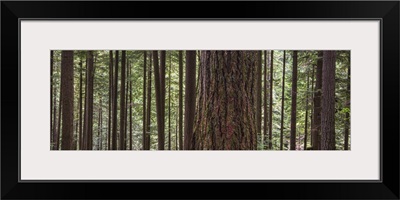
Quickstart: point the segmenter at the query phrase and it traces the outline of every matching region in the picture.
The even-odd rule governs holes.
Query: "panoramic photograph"
[[[127,150],[168,150],[172,151],[199,150],[304,151],[334,150],[338,151],[351,150],[350,101],[350,50],[270,50],[50,50],[50,150],[106,151]]]

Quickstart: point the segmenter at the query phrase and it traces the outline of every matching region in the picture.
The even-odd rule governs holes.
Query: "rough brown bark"
[[[284,51],[283,54],[283,62],[282,79],[282,94],[281,111],[281,118],[280,127],[281,125],[280,134],[280,150],[283,150],[283,141],[284,123],[284,109],[285,91],[285,75],[286,57],[286,51]]]
[[[72,150],[73,135],[74,101],[74,81],[73,77],[74,71],[73,63],[74,51],[62,51],[61,70],[61,77],[62,97],[63,97],[62,104],[62,137],[61,150]]]
[[[126,55],[126,51],[122,51],[121,60],[121,77],[120,96],[120,135],[119,146],[119,150],[125,150],[126,148],[126,144],[125,123],[126,123],[125,118],[125,87],[126,65],[125,67],[126,61],[125,63]]]
[[[179,150],[183,150],[183,51],[179,51]]]
[[[323,57],[322,83],[322,93],[323,97],[322,99],[321,122],[321,150],[335,150],[335,90],[335,71],[336,51],[325,51]]]
[[[321,120],[321,107],[322,91],[321,93],[322,87],[322,78],[323,58],[323,51],[319,51],[318,54],[317,66],[316,73],[316,79],[314,97],[314,111],[313,122],[314,120],[312,131],[312,139],[313,137],[312,148],[314,150],[319,150],[320,148],[320,140]]]
[[[274,52],[275,51],[271,50],[271,54],[270,59],[271,57],[270,66],[270,89],[269,93],[270,97],[269,102],[269,134],[268,145],[268,149],[272,150],[272,135],[273,127],[272,129],[273,113],[273,66]]]
[[[118,149],[117,140],[117,106],[118,88],[118,64],[119,56],[119,52],[118,49],[115,53],[115,69],[114,74],[113,93],[113,100],[112,98],[113,103],[112,120],[112,129],[113,127],[112,134],[112,150],[116,150]]]
[[[257,54],[257,70],[256,75],[257,73],[256,80],[256,88],[257,86],[256,93],[256,133],[257,133],[256,137],[256,141],[257,143],[258,136],[261,135],[262,114],[262,70],[262,51],[258,51]]]
[[[155,83],[156,103],[157,119],[158,139],[158,150],[164,150],[164,146],[165,142],[164,143],[165,138],[163,124],[163,120],[164,116],[162,110],[163,108],[162,103],[163,101],[161,100],[162,96],[162,92],[160,76],[160,71],[158,55],[158,51],[153,51],[153,55],[154,75]]]
[[[313,138],[312,131],[314,126],[314,122],[313,118],[314,114],[314,95],[315,91],[314,90],[314,85],[315,67],[314,65],[312,70],[311,85],[311,106],[310,123],[311,127],[310,134],[310,142],[311,146],[308,150],[312,149],[313,142]]]
[[[349,136],[350,130],[349,132],[350,126],[350,113],[348,112],[346,112],[345,117],[345,126],[344,143],[344,150],[349,150]],[[350,93],[351,85],[350,79],[351,73],[350,66],[348,66],[347,89],[346,94],[347,92],[347,101],[350,102]],[[349,106],[350,108],[350,105]]]
[[[142,149],[145,150],[146,150],[146,91],[147,87],[146,86],[147,79],[146,75],[147,77],[146,71],[147,73],[146,67],[147,69],[147,51],[143,51],[144,60],[142,61],[144,62],[143,67],[143,103],[143,120],[142,125],[143,129],[142,138]],[[130,115],[132,115],[131,113]],[[131,88],[131,85],[130,86]],[[131,89],[132,91],[132,88]],[[131,97],[131,94],[130,95]]]
[[[258,51],[201,51],[201,58],[199,88],[199,96],[197,100],[198,107],[196,113],[196,126],[194,130],[194,137],[193,141],[195,149],[202,150],[254,150],[257,148],[256,143],[255,99],[256,95],[255,91],[256,87],[257,55]],[[187,93],[195,91],[186,88]],[[193,79],[191,76],[186,79]],[[191,103],[187,102],[186,106]]]
[[[186,79],[185,90],[185,106],[184,129],[184,150],[193,150],[195,147],[195,141],[193,137],[193,129],[195,112],[195,108],[196,102],[195,103],[196,93],[196,51],[186,51],[186,74],[185,81]]]
[[[84,129],[84,131],[86,138],[84,146],[85,146],[85,150],[92,150],[93,130],[93,92],[94,74],[93,53],[93,51],[88,51],[87,54],[87,78],[86,83],[87,81],[86,96],[86,104],[85,113],[86,123]]]
[[[291,114],[291,122],[290,141],[290,150],[295,150],[296,148],[296,123],[297,103],[297,54],[298,52],[297,51],[293,51],[293,62],[292,81],[292,95]]]

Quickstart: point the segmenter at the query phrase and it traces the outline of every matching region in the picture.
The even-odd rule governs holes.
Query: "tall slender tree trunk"
[[[161,136],[162,134],[162,140],[159,139],[159,148],[160,150],[164,150],[165,148],[165,108],[166,88],[165,82],[166,64],[166,52],[167,51],[163,50],[161,51],[160,52],[160,71],[159,75],[160,81],[160,90],[161,114],[161,127],[162,131]]]
[[[73,64],[74,58],[74,51],[62,51],[61,70],[61,76],[62,98],[63,96],[62,105],[62,139],[61,150],[72,150],[73,134],[73,129],[74,107],[74,68]]]
[[[120,92],[121,92],[120,99],[120,131],[119,150],[124,150],[126,149],[125,130],[125,89],[125,84],[126,68],[125,64],[126,55],[126,51],[122,51],[121,62],[121,81]]]
[[[172,59],[171,55],[173,54],[170,54],[170,59],[169,57],[170,63],[169,62],[168,81],[168,150],[171,150],[171,77],[172,63]]]
[[[284,124],[284,115],[285,111],[284,109],[285,91],[285,77],[286,55],[286,51],[284,51],[283,54],[283,62],[282,79],[282,94],[281,111],[281,118],[280,141],[280,150],[283,150],[283,142]]]
[[[296,150],[296,127],[297,99],[297,54],[298,52],[297,51],[293,51],[293,63],[292,82],[292,95],[291,114],[291,118],[290,145],[290,150]]]
[[[344,150],[349,150],[349,141],[350,117],[350,113],[348,112],[346,112],[345,117],[345,126],[344,143]],[[350,108],[350,99],[351,83],[350,79],[351,73],[350,66],[348,66],[347,89],[347,99]]]
[[[85,112],[86,124],[84,130],[85,128],[86,141],[85,139],[86,145],[85,143],[86,150],[91,150],[93,149],[92,145],[93,135],[93,94],[94,74],[93,53],[93,51],[88,51],[87,54],[87,78],[86,83],[87,81],[87,86],[86,93],[87,91],[86,98],[86,107]]]
[[[113,105],[112,118],[112,124],[113,128],[112,133],[112,150],[116,150],[118,149],[117,140],[117,125],[118,127],[117,120],[117,111],[118,113],[117,107],[118,89],[118,69],[119,55],[119,51],[117,50],[115,54],[115,68],[114,75],[113,92],[112,107]]]
[[[57,95],[55,93],[56,93],[56,89],[54,87],[54,96],[53,101],[54,101],[53,110],[53,130],[51,131],[53,131],[52,135],[53,133],[52,144],[52,150],[56,150],[57,148],[57,142],[58,138],[57,129],[58,131],[57,126],[57,117],[56,119],[57,114],[56,112],[57,110],[56,105],[57,101],[56,103],[56,97]],[[61,87],[60,88],[61,90]]]
[[[147,104],[146,123],[146,134],[145,141],[146,141],[145,148],[146,146],[145,150],[150,150],[151,142],[151,96],[151,86],[152,64],[152,56],[153,55],[149,55],[149,68],[147,73],[148,73],[147,95]],[[151,52],[149,53],[151,54]]]
[[[158,51],[153,51],[153,55],[154,75],[155,83],[156,103],[157,119],[158,139],[158,150],[164,150],[164,141],[165,139],[163,125],[162,127],[164,117],[162,114],[162,108],[163,110],[162,102],[161,97],[162,99],[162,91],[160,77],[160,71],[158,55]]]
[[[183,51],[179,51],[179,123],[178,121],[179,127],[179,150],[183,150],[183,110]]]
[[[319,150],[320,148],[320,141],[321,121],[321,107],[322,91],[321,93],[322,87],[322,78],[323,58],[323,51],[319,51],[318,54],[317,66],[316,73],[316,78],[314,98],[314,111],[313,122],[314,120],[312,131],[313,144],[312,145],[313,150]]]
[[[146,150],[146,89],[147,89],[146,85],[147,79],[146,75],[147,69],[146,71],[147,65],[147,51],[145,51],[143,52],[144,58],[143,63],[144,61],[143,68],[143,107],[143,122],[142,128],[143,126],[142,141],[142,149],[145,150]]]
[[[193,150],[195,147],[195,140],[193,137],[193,129],[195,113],[196,103],[196,66],[196,51],[186,51],[186,74],[185,81],[186,79],[185,90],[185,107],[184,130],[184,150]]]
[[[96,149],[101,150],[102,148],[102,144],[101,146],[102,141],[101,136],[102,138],[102,107],[101,109],[102,105],[101,107],[102,103],[101,99],[100,97],[99,104],[99,108],[98,115],[99,113],[98,120],[98,148]]]
[[[124,142],[125,149],[126,151],[129,147],[129,143],[130,139],[128,141],[128,115],[129,111],[128,104],[129,97],[128,99],[129,93],[129,77],[129,60],[125,59],[126,60],[126,64],[125,72],[126,70],[125,93],[125,102],[124,100],[125,108],[125,120],[124,124],[125,136],[125,144]],[[127,144],[128,142],[128,146]]]
[[[82,56],[80,59],[80,64],[79,62],[80,67],[80,71],[79,88],[79,126],[79,149],[82,150],[82,141],[83,137],[82,132],[82,115],[83,105],[82,101],[83,91],[83,69]]]
[[[56,144],[55,149],[58,150],[60,149],[61,131],[61,126],[62,120],[61,122],[62,116],[62,85],[60,80],[60,89],[59,100],[58,117],[57,129]]]
[[[202,150],[254,150],[257,148],[256,143],[256,121],[255,117],[256,109],[254,105],[257,97],[255,92],[256,88],[257,57],[258,51],[201,51],[201,73],[199,83],[199,97],[197,100],[198,105],[196,113],[196,126],[194,129],[194,138],[193,140],[195,149]],[[195,90],[187,89],[188,83],[185,88],[188,93]],[[190,105],[190,102],[186,102],[185,106]],[[192,76],[186,79],[193,80]]]
[[[323,57],[322,83],[322,93],[323,97],[322,101],[321,122],[321,150],[335,150],[335,146],[336,142],[335,141],[335,71],[336,51],[325,51]]]
[[[132,66],[130,63],[129,68],[129,77],[128,75],[129,83],[129,123],[130,136],[129,149],[132,150],[133,150],[133,138],[132,115],[132,109],[133,105],[132,98],[132,78],[131,80],[132,74]],[[144,112],[145,111],[145,107],[143,107]],[[145,90],[145,88],[142,89]],[[144,130],[144,127],[143,128]]]
[[[310,75],[309,77],[309,73],[307,70],[307,81],[306,86],[307,84],[306,97],[306,104],[305,113],[306,111],[305,116],[305,126],[304,143],[304,150],[307,150],[307,145],[308,129],[308,120],[309,104],[309,81]]]
[[[258,51],[257,56],[257,70],[256,75],[257,73],[256,80],[256,88],[257,86],[256,95],[257,95],[256,102],[256,133],[257,133],[256,137],[256,141],[257,143],[258,135],[261,135],[262,113],[262,70],[262,51]]]
[[[314,88],[314,84],[315,80],[314,82],[315,71],[315,67],[314,65],[312,70],[311,85],[311,107],[310,122],[311,126],[310,135],[310,140],[311,148],[312,150],[313,142],[313,138],[312,131],[314,127],[314,122],[313,118],[314,114],[314,92],[315,94]]]
[[[113,95],[113,51],[109,51],[109,105],[108,109],[109,113],[108,114],[108,131],[107,144],[108,150],[111,150],[111,134],[112,126],[111,122],[112,116]]]
[[[264,104],[264,115],[263,138],[263,148],[264,150],[267,146],[266,144],[264,147],[265,141],[267,141],[268,133],[268,94],[268,81],[267,76],[268,72],[268,65],[267,63],[268,59],[267,52],[265,49],[264,54],[264,89],[263,87],[264,94],[263,98]]]
[[[275,51],[271,50],[271,54],[270,69],[270,91],[269,108],[269,132],[268,147],[271,151],[272,149],[272,134],[273,128],[272,129],[273,122],[272,124],[273,118],[273,80],[273,66],[274,52]]]
[[[51,81],[50,86],[50,121],[51,119],[50,126],[50,133],[51,138],[50,139],[51,149],[53,149],[54,143],[55,134],[54,127],[55,120],[53,119],[53,115],[55,116],[53,113],[53,106],[55,107],[53,103],[53,93],[54,95],[53,88],[53,70],[54,66],[53,62],[53,50],[51,50],[50,53],[50,77]]]

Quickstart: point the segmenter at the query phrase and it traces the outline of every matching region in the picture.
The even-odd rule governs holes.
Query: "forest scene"
[[[50,57],[50,150],[209,150],[351,150],[350,119],[350,51],[338,50],[181,50],[50,50]]]

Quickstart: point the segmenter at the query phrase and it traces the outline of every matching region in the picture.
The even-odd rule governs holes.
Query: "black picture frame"
[[[204,2],[176,1],[114,1],[1,1],[1,69],[2,77],[1,163],[1,199],[119,199],[126,198],[144,199],[197,198],[252,199],[256,198],[269,199],[399,199],[399,5],[399,1],[256,1],[250,2],[232,1]],[[207,20],[218,19],[256,20],[281,19],[333,19],[338,20],[361,19],[381,19],[381,49],[380,53],[381,63],[380,104],[381,146],[381,181],[337,181],[333,182],[319,181],[144,181],[140,182],[122,181],[113,181],[101,182],[91,181],[19,182],[19,139],[21,106],[19,52],[20,52],[19,33],[19,24],[21,18],[26,19],[153,19]],[[148,193],[148,189],[155,191]]]

